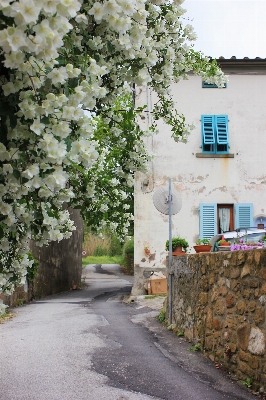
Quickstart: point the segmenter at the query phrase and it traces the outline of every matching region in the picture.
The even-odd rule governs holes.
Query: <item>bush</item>
[[[123,249],[123,256],[125,268],[128,274],[130,275],[134,275],[134,237],[133,237],[125,243]]]
[[[100,246],[101,245],[98,245],[95,250],[93,255],[96,256],[103,256],[108,255],[108,248]]]
[[[116,236],[111,236],[111,240],[109,250],[109,255],[112,256],[117,255],[121,255],[122,253],[122,244],[118,239]]]
[[[123,253],[126,254],[132,254],[133,256],[134,252],[134,237],[131,237],[131,239],[127,241],[124,245]]]

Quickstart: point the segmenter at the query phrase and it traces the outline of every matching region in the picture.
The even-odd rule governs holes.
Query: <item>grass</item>
[[[107,256],[91,256],[83,257],[82,261],[82,265],[85,266],[88,264],[123,264],[123,256],[121,255],[111,256],[105,255]]]
[[[250,389],[252,386],[252,384],[253,378],[247,378],[246,381],[239,381]]]
[[[166,322],[166,311],[164,311],[163,309],[159,312],[161,313],[157,316],[157,320],[162,323]]]
[[[201,350],[201,345],[199,344],[197,344],[192,347],[188,348],[189,351],[196,351],[194,352],[199,351]]]
[[[0,315],[0,324],[1,324],[6,320],[8,320],[14,317],[14,316],[7,308],[5,312],[5,313]]]

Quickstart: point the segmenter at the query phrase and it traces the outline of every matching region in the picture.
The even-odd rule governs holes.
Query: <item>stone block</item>
[[[231,316],[227,315],[224,326],[230,328],[234,328],[238,325],[238,321],[236,317],[235,316]]]
[[[226,307],[229,308],[233,307],[235,303],[235,299],[233,295],[230,292],[226,297]]]
[[[249,344],[249,330],[250,332],[249,324],[245,323],[244,323],[237,328],[237,337],[238,343],[240,347],[242,350],[246,350]]]
[[[215,286],[212,291],[211,294],[211,301],[212,303],[217,300],[217,299],[219,295],[219,289]]]
[[[250,271],[250,267],[249,265],[245,265],[242,270],[241,273],[241,278],[243,278],[248,275],[250,275],[251,269]]]
[[[208,293],[206,292],[201,292],[199,295],[199,301],[201,305],[206,305],[208,301]]]
[[[239,277],[240,275],[240,268],[236,268],[238,267],[234,268],[233,268],[230,273],[230,277],[233,279],[235,279]]]
[[[252,369],[256,369],[256,371],[259,367],[259,361],[257,357],[253,356],[250,361],[249,364]]]
[[[256,265],[260,265],[260,259],[261,253],[259,252],[255,252],[254,259],[254,260],[256,264]]]
[[[220,287],[224,286],[226,282],[225,278],[221,277],[218,279],[217,285]]]
[[[227,288],[224,286],[220,288],[218,292],[219,294],[219,295],[223,296],[227,296],[226,295],[228,292]]]
[[[249,279],[249,285],[251,288],[255,288],[259,287],[259,280],[256,278],[253,278]]]
[[[238,365],[239,370],[247,376],[249,377],[253,377],[254,376],[254,372],[253,371],[245,362],[240,361],[239,360]]]
[[[261,289],[262,293],[266,293],[266,283],[263,283]]]
[[[202,289],[204,291],[208,291],[209,289],[209,282],[207,277],[205,276],[204,276],[200,279],[200,283],[199,285],[200,289]]]
[[[248,342],[248,350],[253,354],[259,355],[263,355],[265,352],[265,336],[263,332],[263,331],[258,328],[252,327],[249,335]]]
[[[244,300],[240,300],[236,303],[236,307],[238,314],[242,315],[247,309],[246,302]]]
[[[254,322],[258,325],[263,322],[265,321],[265,311],[264,307],[257,307],[254,314]]]
[[[206,317],[206,326],[208,329],[212,329],[213,327],[213,320],[212,313],[211,309],[208,309]]]
[[[246,362],[250,362],[251,358],[252,358],[251,354],[244,351],[240,349],[238,353],[238,355],[239,359]]]
[[[208,336],[210,337],[206,337],[205,340],[205,349],[209,350],[213,350],[215,346],[215,342],[212,336]]]
[[[262,267],[261,270],[261,275],[264,280],[266,280],[266,267]]]
[[[216,331],[217,330],[221,329],[221,321],[219,319],[215,318],[213,321],[213,327]]]
[[[226,342],[229,342],[230,339],[232,334],[232,330],[230,329],[228,329],[223,332],[223,337]]]
[[[209,277],[209,285],[212,285],[215,281],[215,276],[214,272],[210,272]]]
[[[232,290],[238,292],[240,289],[240,282],[237,280],[232,280],[231,282],[231,286]]]
[[[224,315],[225,311],[225,302],[223,298],[219,298],[216,302],[214,306],[214,314],[217,315]]]
[[[248,304],[248,310],[252,312],[256,309],[257,304],[256,301],[250,301]]]
[[[249,289],[246,289],[242,291],[242,297],[246,299],[249,299],[250,298],[253,291]]]

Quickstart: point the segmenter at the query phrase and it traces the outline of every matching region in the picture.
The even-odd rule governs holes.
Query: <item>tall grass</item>
[[[115,235],[107,231],[106,231],[103,239],[98,236],[94,235],[90,232],[89,228],[85,228],[84,235],[83,248],[86,252],[86,256],[113,256],[122,254],[122,245]]]
[[[96,255],[97,252],[99,252],[99,248],[103,249],[103,252],[108,253],[108,250],[110,246],[111,240],[111,238],[107,236],[106,235],[103,239],[99,237],[92,234],[92,233],[89,232],[85,234],[85,235],[83,243],[83,250],[85,250],[87,256],[91,256]],[[104,255],[102,254],[97,254],[100,255]]]

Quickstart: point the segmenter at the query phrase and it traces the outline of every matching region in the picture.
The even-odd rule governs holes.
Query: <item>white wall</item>
[[[136,174],[135,195],[135,265],[142,267],[157,267],[165,265],[165,242],[168,238],[168,216],[158,213],[153,204],[153,194],[155,189],[162,185],[168,185],[168,178],[172,179],[174,189],[180,192],[183,203],[181,211],[173,217],[173,236],[179,235],[186,238],[192,248],[199,235],[199,214],[198,209],[200,203],[253,203],[254,215],[266,215],[265,193],[266,183],[265,163],[266,135],[266,75],[230,75],[227,89],[202,89],[201,78],[192,76],[188,80],[180,82],[173,86],[173,94],[177,110],[184,114],[188,123],[194,123],[195,128],[191,133],[188,144],[176,143],[171,137],[170,128],[162,122],[159,123],[159,134],[147,139],[148,147],[156,156],[147,175]],[[201,153],[201,124],[200,119],[202,114],[227,114],[229,119],[229,134],[230,152],[235,158],[196,158],[196,153]],[[147,99],[145,87],[137,91],[137,105],[146,103]],[[150,258],[146,257],[143,248],[145,244],[149,246],[152,254]],[[147,112],[141,121],[142,128],[146,127],[148,123]],[[145,178],[149,178],[149,186],[143,186],[142,182]]]

